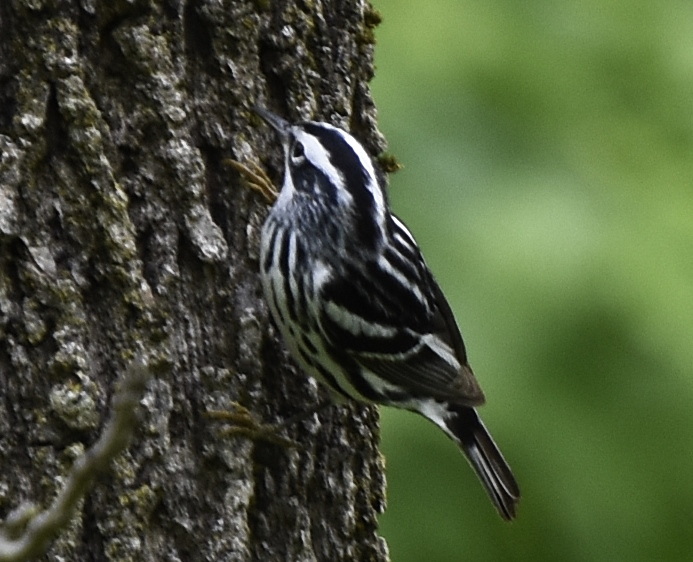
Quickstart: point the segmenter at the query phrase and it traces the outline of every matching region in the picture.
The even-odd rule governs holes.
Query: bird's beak
[[[278,132],[283,142],[285,142],[289,135],[291,124],[287,121],[275,114],[259,106],[255,106],[252,110],[270,125],[274,129]]]

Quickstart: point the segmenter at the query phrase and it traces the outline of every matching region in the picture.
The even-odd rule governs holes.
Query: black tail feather
[[[449,406],[449,414],[445,421],[447,432],[458,444],[478,476],[500,515],[507,520],[515,519],[517,506],[520,498],[520,492],[518,484],[508,464],[474,409],[469,407],[461,406]]]

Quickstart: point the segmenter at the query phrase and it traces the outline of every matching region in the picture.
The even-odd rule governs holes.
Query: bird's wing
[[[448,303],[424,262],[412,237],[399,222],[394,222],[393,242],[378,259],[360,263],[346,261],[342,274],[326,282],[321,293],[319,326],[323,339],[335,352],[347,355],[365,370],[382,379],[387,389],[409,396],[435,399],[473,406],[484,403],[484,396],[468,364],[463,342]]]

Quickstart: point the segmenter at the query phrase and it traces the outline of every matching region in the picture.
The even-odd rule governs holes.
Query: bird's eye
[[[304,160],[305,156],[305,150],[304,146],[300,141],[296,141],[292,148],[291,157],[294,164],[299,164]]]

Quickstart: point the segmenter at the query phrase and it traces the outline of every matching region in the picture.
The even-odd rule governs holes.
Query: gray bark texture
[[[130,446],[98,477],[69,524],[52,543],[42,560],[161,561],[388,560],[387,547],[377,531],[377,516],[385,508],[383,464],[378,451],[378,412],[365,406],[331,407],[278,429],[294,446],[259,435],[225,435],[224,424],[205,415],[208,410],[230,410],[237,401],[263,422],[275,424],[314,408],[327,395],[292,364],[270,323],[257,276],[259,232],[268,207],[258,194],[242,187],[238,173],[223,164],[226,158],[263,164],[277,183],[281,178],[280,147],[274,135],[250,110],[258,102],[290,119],[318,118],[348,128],[376,155],[385,147],[377,130],[368,83],[373,73],[373,30],[378,15],[363,0],[1,0],[0,5],[0,519],[28,500],[45,508],[57,494],[76,458],[97,440],[107,418],[115,381],[135,357],[144,357],[153,372]]]

